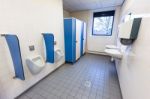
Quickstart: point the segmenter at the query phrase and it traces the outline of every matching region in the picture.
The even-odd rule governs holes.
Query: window
[[[112,34],[113,24],[115,11],[108,11],[106,12],[95,12],[93,15],[93,34],[92,32],[93,35],[104,36],[111,36]]]

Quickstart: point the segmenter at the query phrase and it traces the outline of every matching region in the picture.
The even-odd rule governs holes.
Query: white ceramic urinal
[[[64,55],[62,51],[60,49],[56,48],[54,52],[54,61],[57,62],[62,59],[62,58]]]
[[[30,57],[26,59],[26,63],[30,71],[33,75],[37,74],[45,67],[45,63],[43,58],[39,55],[31,57]]]

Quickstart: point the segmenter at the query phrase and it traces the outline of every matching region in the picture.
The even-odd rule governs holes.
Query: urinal
[[[26,59],[26,63],[30,71],[33,75],[40,73],[45,66],[45,63],[43,58],[39,55],[35,56],[33,56]]]
[[[62,58],[64,55],[62,51],[60,49],[56,48],[54,52],[54,61],[57,62],[62,59]]]

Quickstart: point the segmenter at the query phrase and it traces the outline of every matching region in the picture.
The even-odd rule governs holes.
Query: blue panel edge
[[[81,44],[80,49],[81,47],[80,51],[80,55],[83,56],[83,46],[84,34],[84,22],[82,22],[82,29],[81,33],[82,31],[81,36]]]

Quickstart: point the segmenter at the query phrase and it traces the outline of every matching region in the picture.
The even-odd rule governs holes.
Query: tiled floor
[[[81,58],[78,62],[73,65],[69,64],[66,64],[61,67],[57,70],[51,74],[28,91],[19,97],[17,98],[20,99],[122,99],[117,75],[115,65],[114,67],[114,63],[111,63],[109,57],[96,55],[91,54],[87,54]]]

